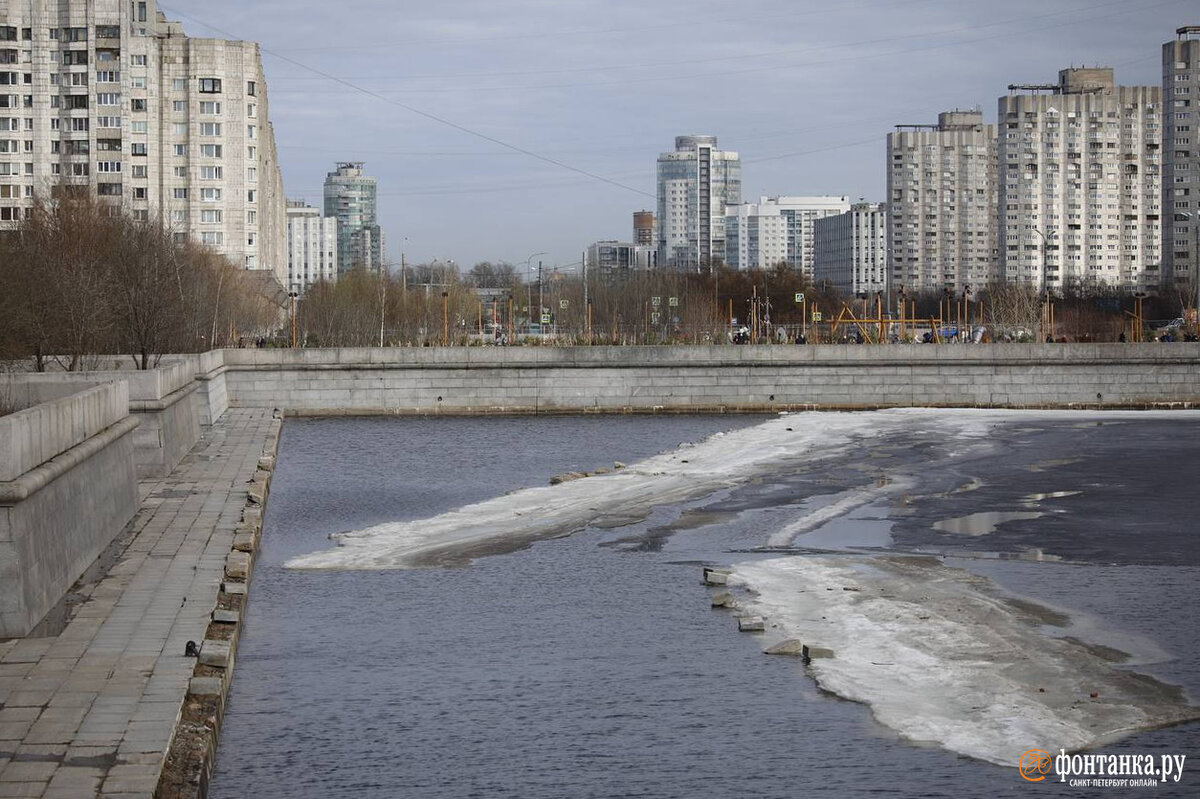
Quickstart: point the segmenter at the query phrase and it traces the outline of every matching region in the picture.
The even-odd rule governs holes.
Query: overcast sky
[[[743,162],[743,201],[766,195],[834,194],[882,202],[885,191],[885,137],[895,124],[932,123],[943,109],[981,107],[988,121],[995,121],[997,100],[1011,83],[1054,83],[1065,66],[1113,66],[1119,85],[1161,85],[1161,47],[1182,25],[1200,25],[1196,0],[1005,0],[739,0],[461,0],[417,3],[364,0],[170,0],[162,9],[191,35],[255,40],[262,45],[273,121],[287,195],[320,205],[323,177],[339,161],[362,161],[379,183],[380,222],[388,238],[389,259],[416,262],[450,258],[466,269],[480,261],[537,262],[574,271],[585,246],[599,239],[630,240],[633,211],[655,208],[655,160],[681,134],[715,134],[721,149],[739,151]]]

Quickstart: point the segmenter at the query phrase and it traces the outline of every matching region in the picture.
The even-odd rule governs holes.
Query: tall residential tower
[[[324,186],[324,215],[337,218],[338,270],[343,273],[359,267],[376,273],[382,269],[385,249],[382,232],[378,224],[377,209],[377,179],[364,175],[362,162],[344,162],[338,164],[334,172],[328,173]]]
[[[1073,285],[1105,284],[1128,290],[1158,288],[1161,238],[1161,87],[1115,87],[1111,68],[1069,68],[1060,72],[1058,84],[1010,86],[1010,95],[999,98],[998,185],[997,219],[1004,280],[1060,290]]]
[[[1163,288],[1173,287],[1187,296],[1186,305],[1196,305],[1200,300],[1200,169],[1200,26],[1187,26],[1177,29],[1177,39],[1163,45],[1164,148],[1162,249]]]
[[[984,123],[981,111],[953,111],[939,114],[937,125],[899,125],[888,137],[888,232],[889,268],[893,286],[919,291],[960,290],[968,286],[980,288],[999,278],[996,237],[996,126]]]
[[[741,204],[741,179],[740,160],[737,153],[718,151],[716,136],[678,136],[675,141],[675,151],[661,154],[657,162],[658,230],[659,263],[667,268],[695,270],[710,268],[716,261],[725,261],[725,208]]]

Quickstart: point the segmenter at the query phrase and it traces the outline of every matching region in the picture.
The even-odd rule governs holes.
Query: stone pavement
[[[263,409],[229,409],[170,476],[141,482],[141,507],[122,536],[129,544],[105,577],[80,589],[85,597],[58,636],[0,641],[0,797],[41,797],[45,799],[79,799],[83,797],[151,797],[154,793],[197,660],[184,655],[187,640],[204,640],[247,495],[247,482],[254,474],[272,423],[272,411]]]

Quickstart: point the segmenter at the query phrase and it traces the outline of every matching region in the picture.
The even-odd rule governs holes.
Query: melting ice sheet
[[[1181,689],[1113,666],[1118,653],[1067,638],[1049,637],[1040,629],[1056,615],[1035,605],[1006,598],[987,578],[944,565],[935,558],[896,556],[798,557],[744,563],[735,567],[729,583],[749,589],[754,595],[745,610],[766,617],[782,636],[833,650],[834,658],[812,660],[811,673],[824,689],[870,706],[876,719],[912,741],[932,742],[958,753],[1007,766],[1016,766],[1022,752],[1035,748],[1051,752],[1092,747],[1134,731],[1200,718],[1200,709],[1189,706]]]
[[[994,425],[1012,419],[1011,413],[898,410],[862,413],[809,413],[784,415],[752,427],[724,433],[645,460],[620,471],[551,486],[527,489],[457,509],[430,519],[380,524],[363,530],[335,535],[336,548],[291,559],[286,566],[297,569],[383,569],[460,563],[481,555],[516,549],[531,541],[562,535],[592,524],[639,520],[656,507],[703,496],[769,474],[840,453],[849,443],[864,436],[909,430],[919,433],[934,425],[941,441],[979,442]]]
[[[952,453],[986,444],[990,431],[996,426],[1030,418],[1048,418],[1045,412],[929,409],[900,409],[861,413],[813,412],[783,415],[758,425],[714,436],[643,461],[621,471],[557,485],[522,490],[420,521],[392,522],[333,536],[335,548],[294,558],[285,565],[297,569],[386,569],[468,562],[475,557],[518,549],[532,541],[566,534],[593,524],[613,525],[640,519],[656,507],[701,497],[772,473],[783,472],[842,454],[854,440],[898,433],[934,439]],[[1094,420],[1130,416],[1133,412],[1057,412],[1053,418]],[[877,497],[868,492],[857,500],[849,498],[842,512]],[[813,526],[803,521],[783,537],[793,537]],[[1139,418],[1149,418],[1150,412],[1140,412]]]

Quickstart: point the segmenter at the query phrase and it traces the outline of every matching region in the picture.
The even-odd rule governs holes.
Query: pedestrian
[[[1126,334],[1123,330],[1119,335],[1118,340],[1119,343],[1125,343],[1127,340]]]

